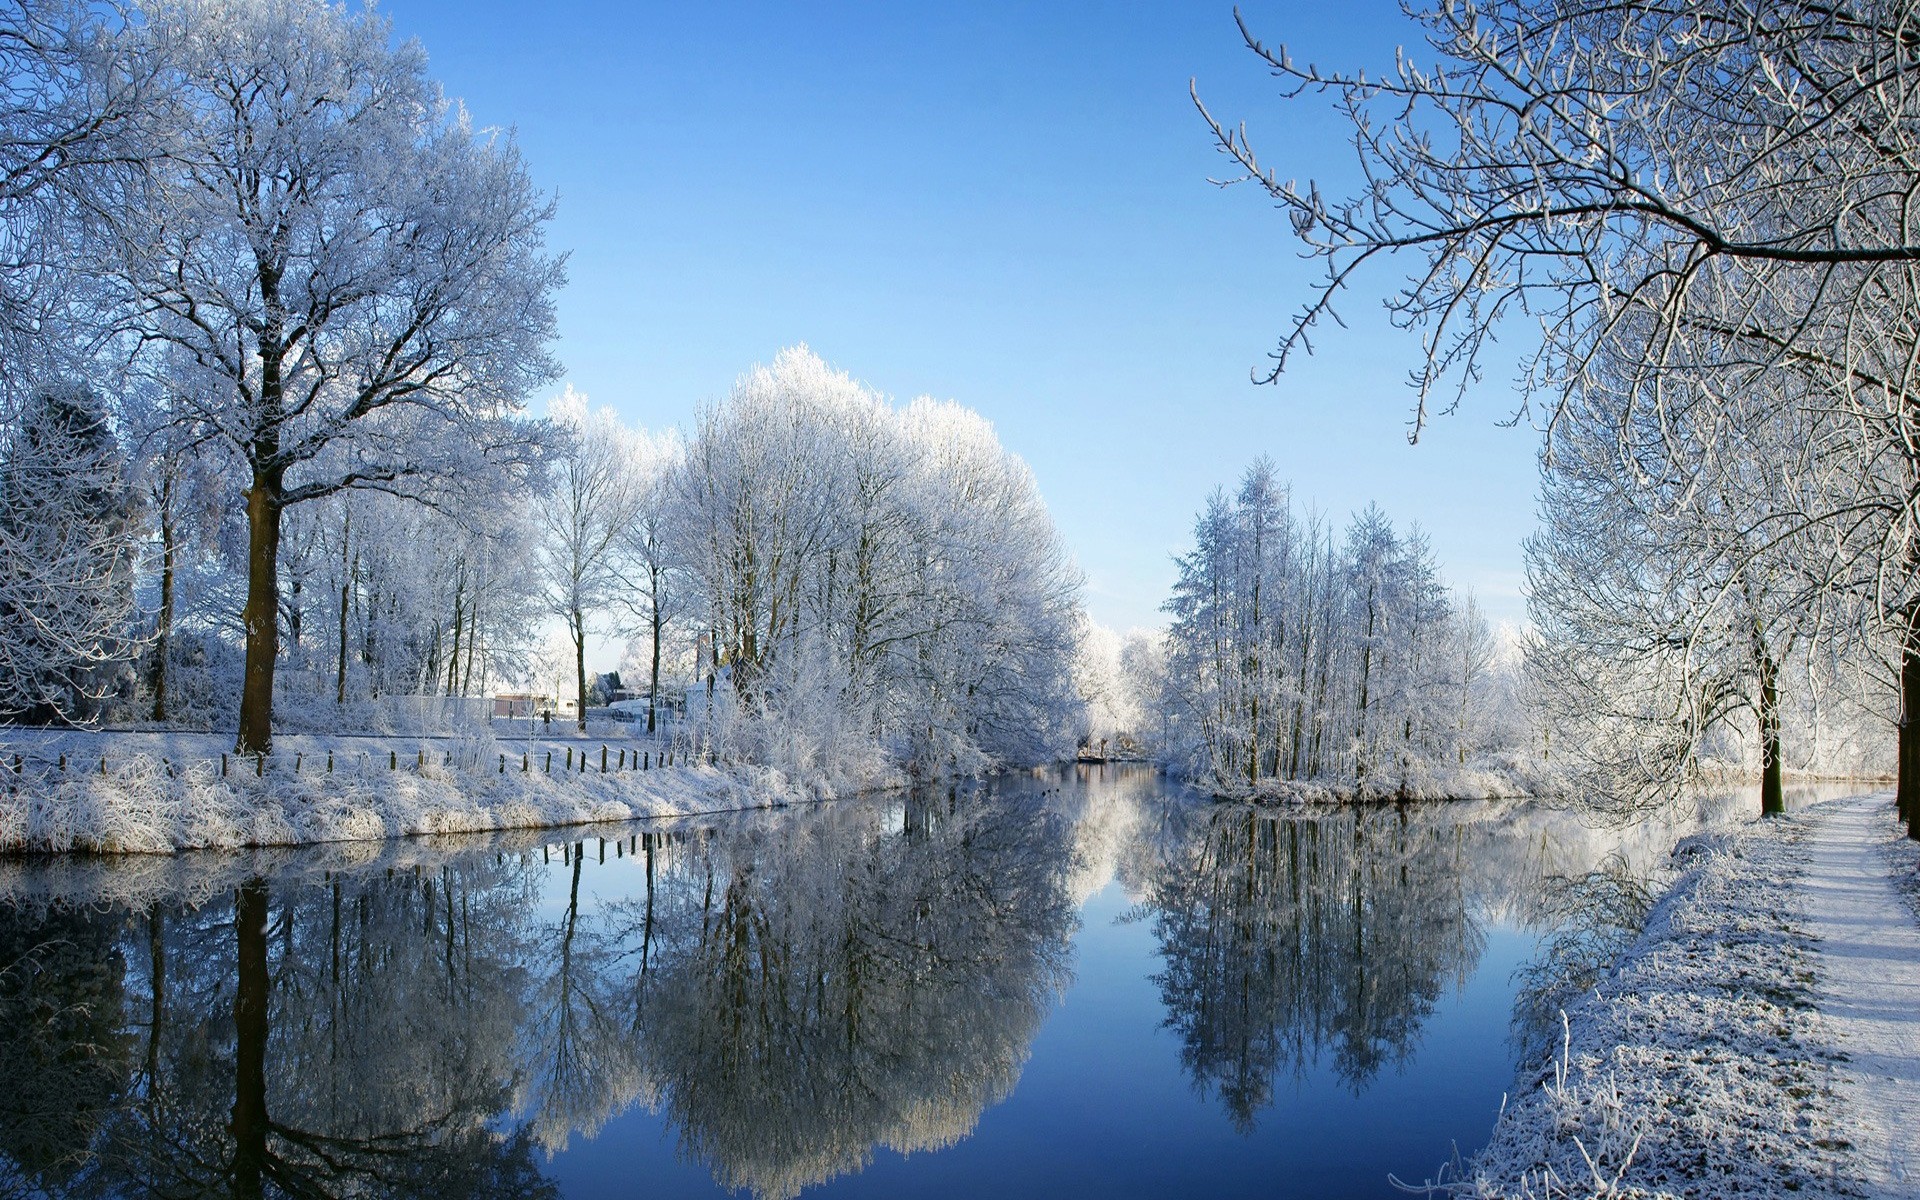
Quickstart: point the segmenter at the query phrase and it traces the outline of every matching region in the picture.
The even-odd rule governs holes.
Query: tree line
[[[1763,810],[1780,811],[1783,764],[1835,770],[1897,762],[1899,813],[1920,837],[1920,364],[1920,305],[1910,199],[1920,175],[1912,147],[1920,122],[1911,4],[1744,0],[1718,5],[1472,0],[1412,10],[1427,44],[1381,73],[1324,72],[1241,30],[1290,102],[1326,97],[1352,128],[1355,159],[1368,185],[1343,197],[1288,181],[1238,127],[1205,114],[1222,153],[1289,214],[1294,231],[1326,273],[1281,340],[1270,381],[1371,270],[1396,257],[1414,265],[1387,307],[1422,339],[1413,432],[1463,400],[1495,358],[1501,333],[1519,348],[1520,411],[1542,429],[1543,527],[1527,550],[1535,637],[1527,655],[1553,722],[1573,731],[1583,794],[1628,813],[1675,796],[1730,737],[1761,765]],[[1836,745],[1816,727],[1830,720],[1877,732],[1878,750]]]
[[[1355,516],[1342,534],[1321,516],[1296,511],[1290,489],[1264,457],[1248,467],[1234,493],[1216,491],[1196,520],[1193,549],[1177,558],[1178,578],[1165,608],[1171,618],[1162,660],[1149,667],[1169,720],[1168,749],[1221,792],[1243,793],[1287,783],[1324,783],[1355,794],[1424,794],[1459,768],[1512,751],[1519,727],[1511,708],[1512,672],[1502,670],[1494,634],[1473,595],[1457,596],[1444,584],[1427,538],[1417,527],[1401,532],[1374,506]]]
[[[668,686],[697,681],[720,749],[808,772],[963,769],[1051,753],[1076,718],[1070,676],[1079,583],[1027,470],[970,411],[925,399],[900,408],[800,348],[748,373],[686,433],[631,430],[569,389],[540,420],[525,407],[561,370],[549,351],[565,260],[544,242],[553,209],[508,135],[477,128],[426,74],[424,52],[371,11],[349,13],[316,0],[154,0],[120,11],[38,0],[0,6],[0,52],[13,85],[0,100],[0,548],[0,710],[38,720],[88,720],[104,714],[235,728],[242,753],[270,749],[277,712],[337,727],[380,696],[484,694],[507,680],[563,673],[534,631],[551,619],[564,627],[579,721],[586,721],[589,637],[633,635],[654,730]]]

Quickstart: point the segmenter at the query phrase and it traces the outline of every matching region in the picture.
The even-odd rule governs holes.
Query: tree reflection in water
[[[1384,1067],[1404,1062],[1445,988],[1461,986],[1479,961],[1485,938],[1469,904],[1466,828],[1443,809],[1353,809],[1307,814],[1245,806],[1176,808],[1162,836],[1141,916],[1150,917],[1165,966],[1157,977],[1169,1025],[1181,1038],[1183,1062],[1199,1090],[1216,1093],[1237,1129],[1250,1132],[1281,1074],[1300,1077],[1323,1063],[1357,1093]]]
[[[1029,811],[964,803],[949,793],[913,796],[880,824],[869,810],[846,809],[806,827],[807,842],[779,844],[767,832],[687,846],[660,884],[646,974],[634,995],[644,1057],[658,1073],[686,1153],[711,1164],[720,1184],[778,1198],[866,1164],[877,1145],[905,1152],[943,1147],[967,1135],[984,1109],[1010,1093],[1040,1024],[1066,980],[1074,910],[1063,884],[1070,859],[1062,823]],[[648,939],[646,914],[621,908],[624,942]]]
[[[1075,909],[1064,882],[1075,861],[1064,822],[1031,809],[939,792],[886,806],[846,805],[714,829],[631,835],[645,874],[626,900],[602,904],[583,892],[587,842],[564,848],[559,913],[541,904],[544,854],[455,853],[403,866],[248,878],[200,905],[163,898],[147,906],[0,904],[0,1177],[0,1195],[554,1196],[537,1160],[634,1104],[665,1110],[687,1154],[706,1163],[720,1184],[777,1197],[866,1164],[877,1145],[907,1152],[957,1141],[1016,1081],[1034,1035],[1066,980]]]

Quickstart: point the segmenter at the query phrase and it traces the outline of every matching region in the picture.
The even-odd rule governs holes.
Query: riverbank
[[[1192,784],[1219,800],[1279,806],[1310,806],[1440,800],[1503,800],[1555,794],[1564,784],[1543,770],[1525,769],[1517,763],[1474,763],[1461,765],[1417,764],[1391,775],[1377,774],[1363,781],[1330,778],[1298,779],[1265,778],[1251,784],[1242,779],[1194,777]]]
[[[1920,989],[1920,926],[1894,889],[1895,868],[1911,874],[1917,853],[1899,846],[1887,796],[1840,799],[1729,834],[1687,840],[1675,851],[1680,874],[1654,908],[1640,936],[1598,984],[1565,1012],[1561,1043],[1522,1076],[1487,1145],[1445,1192],[1484,1199],[1599,1195],[1731,1198],[1758,1195],[1915,1196],[1907,1165],[1914,1140],[1900,1107],[1910,1106],[1920,1054],[1914,993]]]
[[[444,739],[297,736],[280,739],[270,759],[229,755],[230,735],[11,731],[0,743],[7,790],[0,797],[0,852],[162,854],[188,850],[289,846],[427,835],[547,828],[717,812],[826,798],[819,784],[762,768],[691,763],[685,747],[496,740],[486,736]]]

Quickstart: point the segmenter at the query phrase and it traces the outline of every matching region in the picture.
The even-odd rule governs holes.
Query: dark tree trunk
[[[348,629],[352,579],[351,565],[346,549],[346,532],[343,527],[342,583],[340,590],[338,621],[338,652],[336,678],[336,705],[345,705],[348,656]]]
[[[235,1019],[235,1093],[230,1130],[235,1140],[232,1174],[234,1196],[249,1200],[262,1196],[267,1159],[266,1055],[270,985],[267,958],[268,894],[266,881],[256,878],[239,887],[236,899],[235,926],[237,955]]]
[[[176,536],[171,510],[171,484],[164,485],[159,505],[161,544],[161,595],[159,612],[156,617],[156,638],[150,687],[153,695],[152,719],[157,722],[168,719],[167,696],[168,679],[167,670],[175,603]]]
[[[452,645],[446,676],[446,695],[450,697],[457,694],[458,688],[459,669],[461,661],[464,612],[464,584],[456,588],[454,603]]]
[[[1907,614],[1901,666],[1901,718],[1898,737],[1898,761],[1897,806],[1900,817],[1906,823],[1909,837],[1920,841],[1920,605],[1916,605]]]
[[[249,534],[247,599],[242,613],[245,630],[245,660],[237,749],[241,753],[265,753],[271,750],[273,686],[278,646],[277,568],[282,516],[283,479],[279,469],[256,470],[246,497]]]
[[[576,609],[571,614],[570,629],[573,639],[576,653],[577,709],[577,726],[579,731],[584,732],[587,726],[587,679],[584,664],[584,618],[580,610]]]
[[[1762,653],[1759,661],[1760,691],[1758,720],[1763,760],[1761,791],[1761,808],[1763,816],[1779,816],[1784,814],[1783,771],[1777,685],[1777,666],[1769,655]]]
[[[657,731],[657,712],[662,644],[662,627],[658,591],[656,586],[652,611],[651,630],[651,664],[647,731],[650,736]]]

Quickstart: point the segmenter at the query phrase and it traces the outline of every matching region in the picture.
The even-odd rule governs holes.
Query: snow
[[[1549,1056],[1533,1060],[1497,1123],[1489,1144],[1445,1190],[1462,1196],[1528,1198],[1575,1196],[1695,1197],[1705,1200],[1763,1195],[1854,1196],[1865,1194],[1862,1163],[1848,1148],[1852,1132],[1831,1060],[1834,1031],[1818,1008],[1822,953],[1807,927],[1808,840],[1827,812],[1824,806],[1806,814],[1754,824],[1738,832],[1689,838],[1675,850],[1685,869],[1651,914],[1642,935],[1589,996],[1567,1009],[1562,1044]]]
[[[1895,820],[1889,796],[1860,797],[1827,806],[1810,840],[1805,892],[1808,932],[1818,939],[1822,970],[1821,1003],[1837,1064],[1838,1091],[1849,1113],[1847,1128],[1874,1196],[1920,1198],[1920,1138],[1916,1138],[1912,1108],[1920,1093],[1920,924],[1895,878],[1912,882],[1917,849]]]
[[[474,737],[435,740],[344,737],[281,738],[265,775],[256,776],[252,760],[232,759],[223,775],[219,754],[231,746],[231,735],[7,731],[0,742],[8,788],[0,798],[0,851],[74,851],[164,854],[179,851],[376,840],[407,836],[543,828],[758,808],[818,798],[821,790],[764,768],[689,765],[680,750],[672,767],[620,771],[618,744],[612,744],[611,771],[601,773],[597,747],[572,742],[576,770],[564,770],[569,745]],[[28,758],[24,772],[15,775],[11,767],[15,752]],[[587,770],[578,769],[581,752],[589,752]],[[552,774],[544,770],[547,751],[553,752]],[[63,753],[70,761],[65,771],[55,765]],[[530,770],[520,770],[530,745]]]
[[[1650,916],[1645,931],[1591,994],[1565,1011],[1562,1042],[1550,1059],[1524,1074],[1519,1096],[1504,1108],[1491,1140],[1465,1171],[1444,1172],[1435,1190],[1461,1197],[1683,1196],[1708,1198],[1768,1195],[1920,1197],[1920,1155],[1910,1115],[1920,1080],[1920,845],[1903,838],[1886,793],[1835,800],[1733,833],[1685,839],[1675,851],[1682,873]]]

